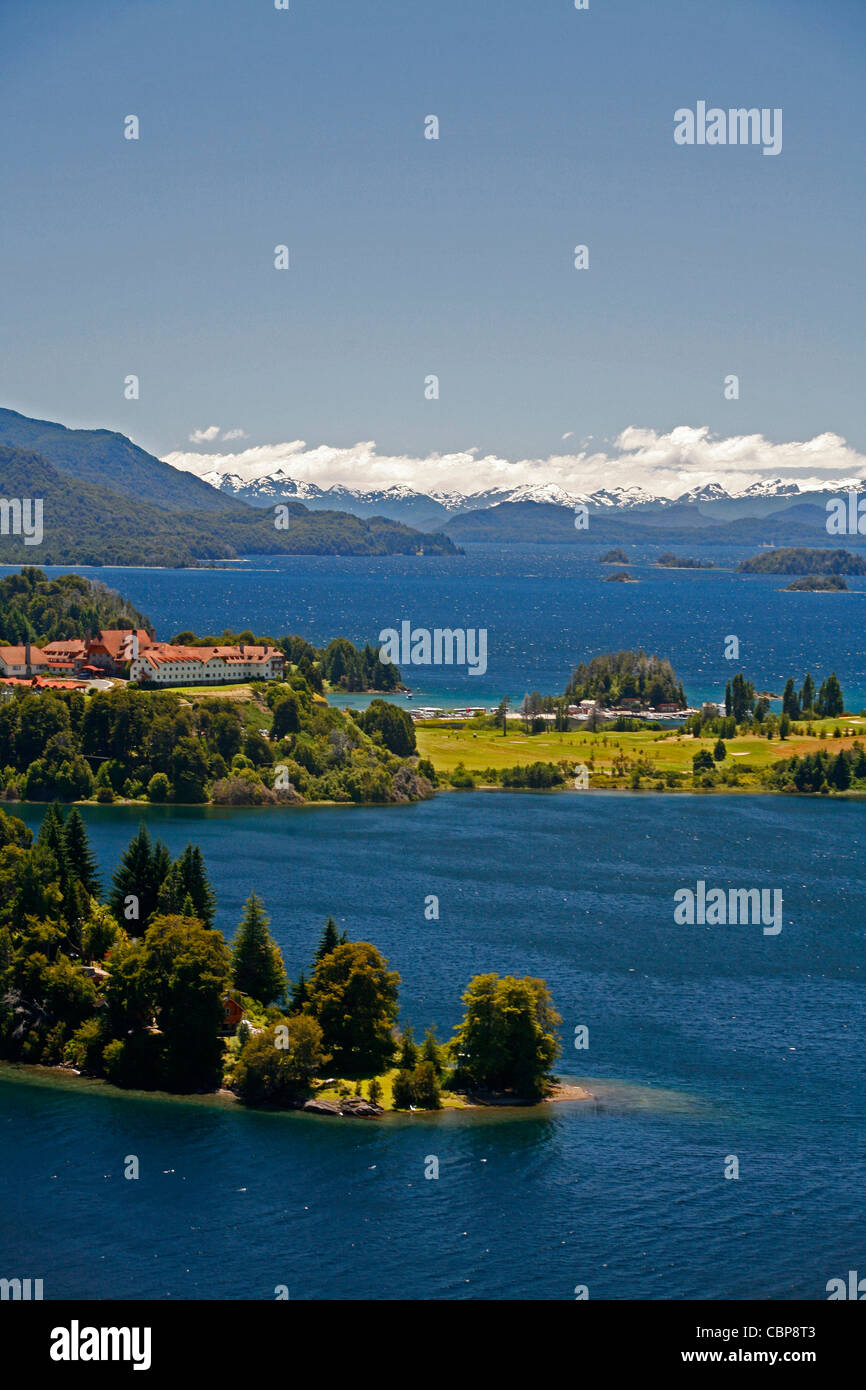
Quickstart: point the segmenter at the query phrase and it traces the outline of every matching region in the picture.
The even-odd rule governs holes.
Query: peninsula
[[[289,981],[261,899],[251,891],[231,945],[215,925],[217,905],[200,849],[190,844],[176,859],[142,827],[123,854],[107,893],[102,888],[80,814],[54,805],[46,811],[36,841],[22,821],[0,810],[0,868],[6,889],[0,903],[0,1058],[9,1062],[58,1067],[127,1088],[184,1094],[227,1090],[246,1105],[298,1109],[329,1115],[376,1117],[391,1109],[407,1111],[587,1098],[581,1087],[555,1087],[551,1069],[561,1048],[555,1030],[560,1021],[544,980],[487,973],[472,978],[463,995],[464,1013],[451,1042],[440,1043],[431,1027],[419,1045],[408,1022],[398,1023],[400,978],[372,942],[350,941],[329,917],[308,971]]]

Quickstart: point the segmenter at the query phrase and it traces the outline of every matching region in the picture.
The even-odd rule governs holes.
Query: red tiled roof
[[[42,649],[45,655],[51,657],[74,657],[83,655],[85,650],[85,642],[81,639],[73,639],[57,640],[47,644]]]
[[[0,661],[7,665],[19,666],[26,664],[26,648],[23,644],[16,646],[0,646]],[[43,651],[32,643],[30,649],[30,664],[45,664]]]
[[[151,645],[150,635],[143,629],[105,629],[100,631],[98,639],[92,640],[88,647],[89,651],[105,651],[115,662],[119,662],[130,659],[131,638],[138,637],[139,651]]]
[[[146,650],[141,652],[141,658],[155,668],[167,663],[197,662],[203,665],[214,659],[220,659],[230,665],[265,664],[274,657],[283,658],[283,653],[274,647],[245,645],[243,652],[236,646],[194,647],[173,645],[168,643],[153,643]]]

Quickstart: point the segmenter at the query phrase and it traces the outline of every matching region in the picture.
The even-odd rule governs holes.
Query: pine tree
[[[47,848],[54,854],[61,872],[68,867],[68,862],[63,811],[59,804],[55,802],[50,805],[45,814],[36,839],[36,845]]]
[[[283,998],[287,987],[287,980],[280,950],[269,934],[269,919],[257,894],[253,891],[245,903],[242,919],[232,949],[232,973],[235,986],[242,992],[250,995],[259,1002],[266,1005]]]
[[[341,944],[339,933],[336,924],[330,915],[326,923],[323,934],[314,956],[314,962],[317,963]]]
[[[52,875],[59,884],[63,903],[62,914],[66,923],[71,924],[76,921],[80,904],[79,896],[76,892],[76,880],[72,871],[67,848],[64,817],[62,809],[58,803],[53,803],[47,810],[42,822],[36,841],[36,847],[46,850],[52,855],[56,864],[56,874]]]
[[[190,895],[194,908],[193,915],[203,922],[209,928],[213,926],[216,907],[216,897],[210,884],[200,848],[194,845],[188,845],[178,861],[186,890]]]
[[[787,714],[791,720],[798,720],[800,717],[800,703],[797,695],[793,678],[789,678],[783,690],[782,705],[783,713]]]
[[[146,827],[142,824],[127,848],[113,877],[113,888],[109,900],[116,919],[132,935],[142,935],[157,908],[159,890],[170,866],[168,851],[162,843],[152,844]],[[136,898],[138,911],[128,916],[127,898]]]
[[[290,1013],[299,1013],[303,1011],[305,1005],[308,1001],[309,995],[304,971],[301,972],[296,983],[292,986],[290,1000]]]
[[[827,679],[822,688],[824,692],[824,714],[828,717],[836,717],[842,714],[844,710],[844,699],[838,679],[834,671]]]
[[[157,899],[157,909],[160,914],[177,915],[182,913],[184,900],[187,894],[184,876],[178,860],[172,866],[159,888]]]
[[[172,861],[168,848],[163,841],[155,841],[152,848],[151,876],[154,898],[158,893],[159,889],[170,869]]]
[[[407,1026],[403,1032],[400,1055],[398,1065],[401,1070],[414,1071],[419,1061],[419,1050],[414,1041],[413,1030],[411,1026]]]
[[[98,898],[101,892],[101,884],[95,860],[92,854],[83,821],[77,807],[72,807],[66,820],[65,831],[66,848],[72,871],[86,892],[92,897]]]
[[[812,713],[814,709],[815,695],[815,689],[814,682],[810,674],[807,672],[800,695],[800,703],[803,714],[808,715]]]
[[[829,769],[828,780],[836,789],[845,790],[851,785],[851,765],[844,752],[840,750],[833,761]]]
[[[441,1058],[434,1028],[430,1026],[427,1030],[421,1056],[421,1060],[432,1065],[437,1076],[441,1076],[442,1070]]]

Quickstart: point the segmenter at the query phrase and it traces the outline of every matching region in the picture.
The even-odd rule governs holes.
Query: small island
[[[632,576],[626,571],[621,570],[605,577],[603,582],[614,583],[638,583],[639,581]]]
[[[826,575],[857,575],[866,574],[866,558],[843,549],[794,547],[782,547],[765,551],[741,562],[737,568],[739,573],[754,574],[787,574],[807,576]]]
[[[657,558],[654,563],[656,567],[675,569],[710,569],[715,568],[713,562],[691,557],[679,557],[672,553],[666,552]]]
[[[843,576],[835,574],[827,575],[810,575],[799,577],[785,587],[784,592],[848,592],[848,586]]]
[[[627,564],[631,562],[628,555],[621,547],[614,547],[606,552],[600,559],[599,563],[604,564]]]

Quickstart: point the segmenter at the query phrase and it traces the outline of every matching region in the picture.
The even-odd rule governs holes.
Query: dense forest
[[[329,917],[309,970],[290,983],[263,904],[253,891],[248,898],[231,947],[214,924],[216,901],[199,848],[190,844],[173,863],[166,847],[141,827],[121,858],[108,891],[104,894],[81,816],[52,805],[35,839],[21,820],[0,812],[0,1057],[12,1061],[70,1068],[124,1086],[184,1093],[230,1086],[248,1105],[297,1106],[313,1093],[326,1067],[347,1078],[368,1078],[368,1096],[358,1096],[350,1108],[318,1101],[327,1113],[379,1114],[387,1085],[389,1108],[438,1108],[445,1088],[543,1096],[559,1046],[553,1030],[560,1021],[543,980],[478,975],[462,996],[466,1012],[451,1044],[438,1044],[432,1029],[419,1047],[408,1024],[397,1030],[399,976],[371,942],[349,941]]]
[[[852,749],[841,749],[836,753],[820,750],[800,756],[795,754],[791,758],[774,764],[767,775],[768,785],[784,792],[811,793],[827,794],[832,791],[846,791],[850,789],[866,790],[866,750],[858,741]]]
[[[0,578],[0,644],[17,645],[29,641],[38,645],[57,640],[95,635],[102,628],[142,628],[153,634],[152,624],[123,597],[100,582],[69,574],[50,580],[41,569],[26,566],[19,572]]]
[[[82,691],[13,689],[0,703],[0,796],[7,800],[145,799],[155,802],[246,804],[296,803],[301,801],[382,802],[415,800],[431,794],[430,779],[418,770],[414,727],[407,713],[378,699],[353,717],[328,706],[322,693],[326,689],[385,692],[401,687],[400,670],[392,664],[379,662],[377,651],[339,638],[318,649],[298,635],[278,640],[289,661],[286,681],[252,684],[252,698],[240,700],[204,690],[195,700],[178,692],[123,686],[86,696]],[[39,642],[94,633],[104,626],[153,627],[126,600],[100,583],[69,574],[50,581],[40,569],[29,568],[0,580],[0,643]],[[200,638],[190,631],[174,635],[183,644],[275,642],[247,631]]]
[[[257,687],[248,702],[206,695],[192,702],[176,691],[142,691],[132,686],[86,696],[81,691],[32,692],[20,687],[0,705],[0,796],[6,799],[74,801],[91,797],[108,804],[117,797],[186,804],[207,802],[237,805],[290,804],[305,801],[362,802],[406,802],[430,796],[432,786],[416,764],[414,726],[405,712],[377,701],[355,719],[316,699],[304,676],[295,670],[287,681]]]

